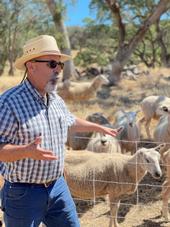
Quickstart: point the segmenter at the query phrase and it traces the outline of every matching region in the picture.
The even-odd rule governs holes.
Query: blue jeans
[[[4,212],[4,219],[6,227],[38,227],[42,221],[48,227],[80,227],[75,205],[67,185],[63,177],[60,177],[55,183],[47,188],[41,185],[21,184],[11,183],[6,181],[2,191],[2,208]]]

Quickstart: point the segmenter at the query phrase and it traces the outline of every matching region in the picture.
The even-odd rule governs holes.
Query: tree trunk
[[[59,5],[56,4],[54,0],[46,0],[46,2],[51,13],[53,18],[53,20],[58,31],[62,33],[64,44],[63,53],[71,55],[71,49],[70,42],[67,30],[64,24],[62,17],[62,12]],[[71,77],[75,78],[78,77],[77,72],[76,72],[73,60],[71,58],[71,60],[66,62],[63,73],[63,82],[65,79],[69,79]]]
[[[5,63],[5,61],[3,61],[3,63],[1,58],[0,71],[0,75],[1,77],[4,71]]]
[[[148,17],[141,26],[136,33],[129,42],[128,44],[125,44],[124,39],[125,34],[124,27],[122,24],[122,20],[121,18],[119,6],[116,0],[105,0],[114,17],[117,21],[118,27],[119,25],[119,37],[120,35],[122,41],[119,45],[116,57],[115,58],[112,63],[112,77],[114,77],[110,79],[110,84],[113,85],[119,82],[121,78],[121,72],[124,66],[129,60],[130,58],[137,46],[143,39],[146,33],[149,29],[151,25],[155,23],[159,19],[161,15],[167,11],[170,7],[170,1],[168,0],[160,0],[156,7],[155,7],[153,12]]]
[[[170,54],[168,54],[168,49],[165,44],[164,41],[163,36],[164,38],[164,33],[161,29],[159,25],[160,21],[159,18],[156,23],[157,38],[157,42],[158,42],[161,48],[161,61],[165,67],[170,67]]]

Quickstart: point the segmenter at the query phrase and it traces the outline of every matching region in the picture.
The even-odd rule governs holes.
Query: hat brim
[[[38,57],[49,55],[53,55],[58,56],[60,57],[60,61],[63,62],[70,60],[72,57],[69,55],[62,54],[57,52],[46,51],[46,52],[36,54],[24,55],[16,60],[15,65],[16,68],[20,70],[24,70],[26,69],[25,67],[25,63],[30,60]]]

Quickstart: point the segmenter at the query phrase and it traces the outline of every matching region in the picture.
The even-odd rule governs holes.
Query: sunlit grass
[[[110,97],[106,99],[100,100],[96,98],[92,100],[84,102],[79,102],[75,100],[70,102],[65,101],[69,108],[72,113],[81,118],[86,118],[90,114],[97,112],[102,112],[112,123],[114,120],[114,113],[118,110],[123,109],[127,111],[131,111],[140,110],[140,101],[145,97],[151,95],[165,95],[170,96],[166,91],[169,91],[170,81],[165,78],[170,78],[170,69],[166,68],[156,68],[152,69],[149,69],[149,75],[142,75],[136,80],[123,79],[119,84],[119,85],[111,88]],[[8,76],[8,67],[6,67],[4,73],[0,78],[0,93],[1,93],[10,88],[20,83],[23,77],[24,71],[15,70],[15,76]],[[126,101],[126,98],[133,102],[131,103],[123,103],[122,99]],[[147,70],[141,63],[140,69]],[[138,115],[138,119],[142,117],[141,111]],[[155,124],[154,120],[152,123]]]

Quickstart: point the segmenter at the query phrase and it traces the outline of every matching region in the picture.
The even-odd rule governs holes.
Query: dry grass
[[[141,75],[136,81],[132,80],[125,79],[120,82],[119,86],[110,88],[109,94],[108,98],[104,99],[95,98],[95,99],[85,103],[83,102],[77,102],[73,101],[68,103],[69,109],[77,116],[82,118],[86,118],[86,116],[95,112],[101,112],[113,122],[114,120],[114,114],[117,110],[122,109],[127,111],[132,110],[141,110],[139,105],[143,98],[152,95],[167,95],[170,97],[169,89],[170,85],[170,69],[162,68],[156,68],[150,71],[149,76]],[[147,189],[143,189],[144,193],[141,198],[140,205],[142,205],[138,210],[136,206],[131,206],[124,214],[120,226],[125,227],[166,227],[170,226],[170,223],[165,223],[160,214],[161,205],[160,194],[160,190],[158,191],[153,187],[151,192]],[[94,206],[88,205],[85,202],[81,210],[78,204],[78,210],[82,213],[80,218],[82,227],[95,227],[99,226],[103,227],[107,227],[109,222],[108,216],[109,206],[104,202],[99,202]],[[0,91],[1,93],[7,89],[17,84],[21,81],[23,73],[17,72],[15,77],[11,77],[7,76],[5,71],[5,75],[0,78]],[[152,133],[157,121],[152,120],[151,125],[151,131]],[[142,128],[142,132],[144,139],[146,136],[143,126]],[[142,116],[142,112],[139,112],[138,116],[139,120]],[[147,202],[144,195],[147,195]],[[159,197],[155,197],[153,200],[153,195]],[[139,67],[143,67],[142,65]]]
[[[15,75],[13,76],[9,76],[8,73],[8,66],[7,66],[4,71],[3,75],[0,78],[0,93],[2,93],[8,89],[16,85],[21,82],[21,81],[23,77],[24,73],[23,71],[15,70]]]

